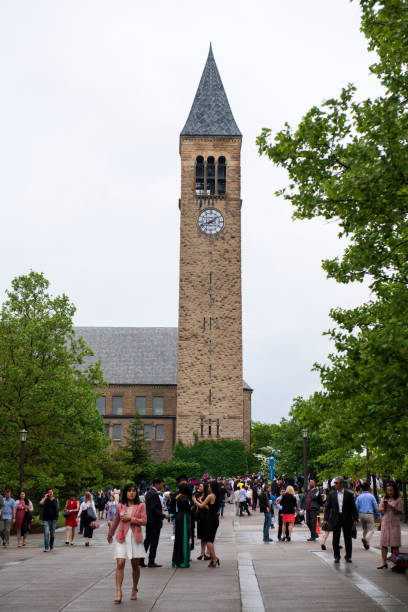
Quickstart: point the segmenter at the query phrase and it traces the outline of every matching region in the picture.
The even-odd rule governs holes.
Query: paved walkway
[[[157,561],[164,564],[160,569],[142,569],[138,601],[129,601],[131,584],[129,566],[125,571],[124,596],[120,610],[194,612],[223,610],[228,612],[297,611],[370,611],[385,610],[395,612],[408,609],[408,580],[404,576],[376,568],[380,561],[378,546],[379,534],[374,535],[372,549],[364,551],[360,539],[354,542],[353,565],[333,565],[332,551],[322,552],[319,544],[307,543],[308,531],[302,527],[295,527],[291,543],[262,543],[263,516],[258,513],[234,522],[233,506],[227,506],[216,541],[216,549],[222,564],[215,569],[208,568],[206,562],[196,560],[197,551],[192,552],[192,563],[189,569],[171,569],[172,542],[170,526],[166,524],[162,532]],[[28,545],[21,549],[15,548],[15,537],[9,550],[0,549],[0,610],[21,611],[78,612],[114,610],[114,573],[113,546],[106,543],[106,524],[95,533],[91,546],[86,549],[80,536],[74,547],[64,547],[65,531],[57,532],[56,549],[49,553],[42,553],[40,536],[31,536]],[[408,526],[403,531],[403,541],[408,549]],[[276,541],[276,528],[270,532]],[[328,543],[331,550],[331,537]]]

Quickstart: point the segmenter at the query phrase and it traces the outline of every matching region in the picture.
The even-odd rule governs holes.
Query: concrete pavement
[[[380,561],[378,546],[379,532],[374,535],[371,549],[365,552],[360,538],[353,542],[353,565],[333,565],[330,536],[326,553],[320,550],[320,544],[307,542],[308,532],[304,527],[295,527],[291,543],[262,543],[263,516],[259,512],[234,522],[234,507],[227,505],[216,540],[216,550],[222,565],[214,569],[208,568],[206,562],[196,560],[199,551],[193,550],[191,568],[175,569],[171,567],[172,542],[170,525],[165,524],[161,537],[157,560],[164,567],[156,569],[142,568],[138,601],[129,601],[131,585],[130,568],[127,562],[121,610],[130,609],[142,612],[166,610],[181,612],[210,610],[241,611],[285,610],[353,611],[390,610],[394,612],[408,609],[408,579],[386,570],[378,571],[376,567]],[[0,609],[14,611],[78,612],[113,610],[115,594],[113,548],[106,543],[106,524],[94,533],[94,538],[89,548],[84,547],[82,538],[78,535],[75,547],[65,547],[65,531],[57,533],[55,551],[42,553],[42,536],[30,536],[28,545],[21,549],[15,548],[15,537],[9,550],[0,549]],[[403,541],[408,549],[408,527],[403,527]],[[270,534],[276,541],[276,528]]]

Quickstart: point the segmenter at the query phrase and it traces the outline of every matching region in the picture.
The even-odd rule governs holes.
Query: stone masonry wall
[[[178,344],[177,424],[176,437],[186,443],[192,442],[194,431],[201,435],[201,418],[204,423],[203,438],[209,437],[209,420],[211,419],[211,437],[217,437],[216,423],[219,419],[219,438],[244,440],[242,352],[241,261],[240,137],[191,137],[183,136],[180,142],[181,167],[180,233],[179,339]],[[195,168],[197,155],[202,155],[205,160],[211,155],[215,157],[225,156],[227,167],[226,196],[196,196],[195,191]],[[224,229],[216,235],[208,236],[201,232],[197,225],[197,220],[201,211],[212,206],[220,211],[224,218]]]

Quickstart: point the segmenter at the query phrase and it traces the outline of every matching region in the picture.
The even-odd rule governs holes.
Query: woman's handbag
[[[66,509],[64,509],[63,514],[64,517],[66,518],[70,516],[70,512]]]
[[[87,508],[87,512],[88,518],[92,521],[96,521],[96,517],[97,518],[93,510],[92,506],[90,506]]]
[[[101,526],[99,522],[95,521],[93,521],[90,523],[90,527],[93,529],[96,529],[100,527]]]

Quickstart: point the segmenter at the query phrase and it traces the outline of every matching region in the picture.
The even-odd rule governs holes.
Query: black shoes
[[[144,559],[140,558],[139,561],[139,567],[146,567],[146,565]]]
[[[270,538],[264,538],[263,541],[266,542],[271,542],[274,540]]]
[[[340,564],[340,559],[341,558],[337,557],[334,559],[334,563],[338,564],[339,562]]]
[[[345,560],[347,563],[352,563],[352,561],[351,557],[347,557],[346,555]]]
[[[323,544],[321,544],[321,548],[322,550],[326,550],[326,546]]]
[[[367,541],[363,538],[362,537],[362,542],[365,549],[368,550],[370,547]]]
[[[311,537],[307,539],[308,542],[312,542],[316,541],[317,538],[313,537]]]
[[[158,568],[163,566],[154,562],[152,563],[149,562],[147,566],[147,567],[152,568]]]

